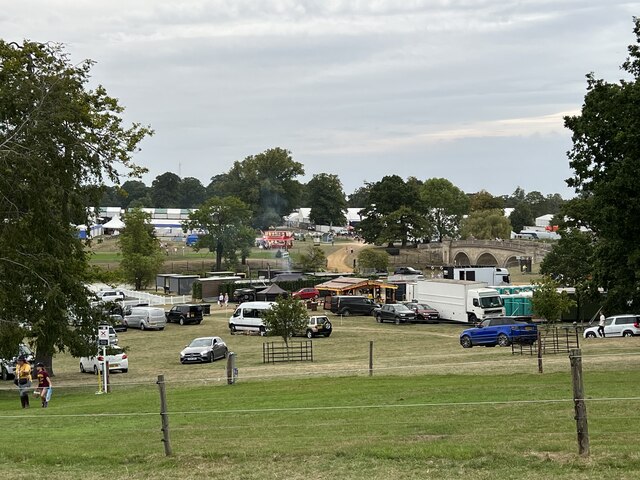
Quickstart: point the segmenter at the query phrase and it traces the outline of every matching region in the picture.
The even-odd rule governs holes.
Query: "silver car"
[[[640,315],[627,314],[625,315],[618,315],[606,318],[605,322],[604,331],[605,337],[618,337],[622,336],[627,337],[640,335]],[[598,337],[598,325],[585,329],[583,334],[585,338],[594,338]]]
[[[195,339],[180,352],[180,361],[182,364],[191,363],[212,362],[217,359],[226,358],[228,351],[226,343],[219,337],[200,337]]]

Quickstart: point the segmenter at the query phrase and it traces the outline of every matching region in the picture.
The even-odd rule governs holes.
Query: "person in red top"
[[[51,397],[52,391],[52,385],[50,377],[43,363],[39,363],[36,365],[38,382],[38,387],[35,392],[36,395],[39,396],[42,402],[42,407],[46,408]]]

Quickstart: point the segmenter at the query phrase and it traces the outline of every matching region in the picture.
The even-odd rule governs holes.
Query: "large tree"
[[[158,208],[179,208],[181,199],[181,191],[180,187],[181,181],[180,177],[174,173],[170,172],[166,172],[158,176],[153,181],[150,190],[150,195],[153,202],[153,207]]]
[[[463,217],[469,210],[469,200],[465,193],[454,185],[449,180],[442,178],[433,178],[424,182],[421,192],[421,198],[437,236],[438,241],[442,241],[446,237],[453,238],[457,237],[460,223]]]
[[[526,226],[530,226],[534,224],[534,218],[529,204],[524,200],[517,203],[513,209],[509,217],[512,229],[515,233],[520,233],[522,229]]]
[[[207,196],[206,188],[202,184],[199,179],[192,177],[186,177],[181,180],[178,190],[180,195],[179,206],[181,208],[196,208],[206,200]]]
[[[344,226],[346,223],[346,200],[340,179],[334,174],[320,173],[313,176],[306,186],[309,204],[311,208],[310,215],[311,222],[317,225],[327,225]]]
[[[131,209],[124,215],[123,220],[125,225],[117,239],[122,255],[121,267],[125,280],[134,285],[135,290],[140,290],[153,282],[164,261],[158,240],[153,226],[150,222],[151,216],[139,209]]]
[[[242,248],[242,244],[239,244],[238,239],[245,236],[246,228],[251,220],[251,212],[246,204],[237,197],[213,197],[204,202],[199,209],[189,214],[189,220],[183,222],[183,228],[185,232],[189,230],[198,230],[203,232],[195,245],[195,249],[208,248],[210,252],[214,252],[216,257],[216,270],[221,270],[223,257],[236,258],[236,250]]]
[[[280,224],[283,216],[288,214],[298,207],[301,190],[300,182],[295,179],[305,172],[302,164],[293,160],[290,152],[281,148],[271,148],[259,154],[247,157],[242,161],[236,161],[228,173],[221,178],[209,185],[208,189],[216,191],[219,196],[235,196],[242,199],[252,211],[252,225],[257,228],[264,229]]]
[[[567,208],[568,215],[579,225],[587,226],[594,234],[596,241],[592,258],[594,283],[607,290],[606,308],[610,311],[636,310],[640,302],[640,193],[637,180],[640,169],[640,53],[640,19],[634,18],[634,29],[636,43],[628,47],[629,55],[622,67],[629,77],[614,84],[597,78],[592,74],[587,75],[587,92],[579,115],[565,117],[565,126],[572,131],[573,148],[568,152],[570,166],[574,173],[567,183],[578,195]]]
[[[371,185],[369,196],[370,203],[361,210],[364,219],[358,224],[358,230],[367,242],[379,245],[384,244],[392,247],[395,241],[400,241],[403,247],[410,240],[420,240],[431,235],[430,225],[422,211],[420,199],[420,185],[416,180],[405,181],[397,175],[384,176],[380,181]]]
[[[504,215],[502,209],[495,209],[493,210],[481,210],[473,212],[467,217],[463,221],[461,225],[460,231],[462,238],[489,239],[510,239],[511,225],[508,219]]]
[[[138,124],[126,128],[122,118],[123,107],[99,85],[92,90],[87,88],[93,61],[71,62],[61,45],[25,41],[22,45],[0,41],[0,210],[3,220],[0,224],[0,319],[0,345],[13,350],[17,345],[6,345],[13,338],[2,333],[3,328],[14,329],[27,319],[32,329],[25,334],[36,350],[36,359],[51,367],[54,353],[68,348],[74,355],[95,353],[95,326],[98,319],[89,302],[89,292],[85,285],[88,275],[88,258],[72,224],[89,223],[87,205],[98,206],[106,181],[118,184],[121,173],[136,176],[143,171],[131,163],[131,157],[150,130]],[[84,319],[80,328],[72,329],[68,325],[69,314]]]

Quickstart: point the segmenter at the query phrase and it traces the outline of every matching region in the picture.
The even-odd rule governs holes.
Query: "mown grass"
[[[336,330],[330,338],[314,340],[314,363],[263,365],[261,343],[278,339],[226,334],[226,320],[231,312],[220,309],[198,326],[169,325],[164,332],[129,331],[121,335],[121,343],[129,345],[130,373],[112,376],[113,393],[96,396],[96,377],[77,372],[77,360],[62,354],[56,360],[55,395],[48,409],[21,410],[16,392],[6,384],[0,392],[0,446],[5,462],[0,465],[0,478],[34,478],[46,472],[46,478],[157,478],[328,479],[427,478],[442,479],[639,478],[640,456],[637,452],[637,387],[640,375],[634,366],[640,339],[596,340],[583,344],[585,376],[592,455],[586,459],[578,456],[568,360],[565,355],[545,358],[545,374],[538,374],[535,358],[512,356],[510,349],[482,348],[463,350],[457,343],[459,325],[379,325],[370,317],[332,318]],[[225,384],[223,361],[205,365],[181,366],[176,353],[191,338],[206,334],[220,334],[237,354],[240,379],[233,387]],[[165,458],[161,442],[158,389],[154,381],[159,373],[165,374],[174,457]],[[374,377],[367,373],[369,341],[374,341]]]

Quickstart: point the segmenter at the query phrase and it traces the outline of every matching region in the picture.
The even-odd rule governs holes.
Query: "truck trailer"
[[[502,299],[497,290],[487,287],[487,283],[461,280],[437,279],[418,280],[410,286],[412,298],[420,302],[428,304],[439,312],[440,319],[464,323],[474,323],[486,319],[505,315],[505,310]]]
[[[478,282],[486,282],[489,286],[510,285],[510,274],[508,269],[499,267],[489,266],[445,266],[443,269],[443,278],[448,279],[473,281]]]

